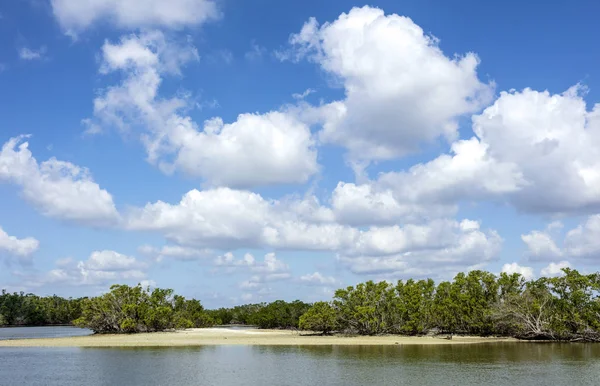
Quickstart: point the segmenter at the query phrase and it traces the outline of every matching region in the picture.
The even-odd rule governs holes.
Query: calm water
[[[67,326],[53,326],[51,327],[16,327],[0,328],[0,340],[2,340],[36,338],[51,338],[60,337],[81,336],[93,334],[91,330]]]
[[[78,385],[217,385],[222,386],[237,385],[338,385],[342,386],[387,385],[600,385],[600,345],[507,343],[457,346],[432,346],[290,347],[222,346],[191,348],[152,348],[128,349],[0,348],[0,385],[55,385],[65,386]]]

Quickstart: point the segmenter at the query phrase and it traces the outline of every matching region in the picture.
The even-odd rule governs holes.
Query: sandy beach
[[[322,345],[432,345],[471,344],[497,342],[509,342],[517,340],[510,338],[493,338],[454,336],[451,341],[440,337],[374,336],[327,336],[313,335],[292,331],[270,330],[240,330],[217,328],[206,329],[193,329],[171,332],[123,335],[95,335],[79,337],[32,339],[8,340],[0,340],[0,347],[153,347],[162,346],[166,347],[214,345],[281,345],[296,346],[307,345],[311,346]]]

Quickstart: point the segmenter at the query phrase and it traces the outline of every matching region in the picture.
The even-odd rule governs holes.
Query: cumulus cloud
[[[39,248],[39,242],[37,239],[30,237],[20,239],[14,236],[8,235],[0,226],[0,255],[3,252],[11,256],[15,256],[20,258],[24,258],[28,257],[33,253]]]
[[[232,252],[228,252],[223,255],[216,258],[214,262],[216,267],[235,268],[248,268],[249,271],[255,273],[260,274],[261,281],[267,281],[283,279],[290,277],[289,269],[288,265],[276,257],[275,253],[268,253],[264,256],[263,261],[256,260],[252,254],[247,253],[240,259],[236,259]]]
[[[327,106],[320,138],[325,142],[338,144],[348,148],[352,161],[364,161],[397,158],[418,150],[420,144],[442,136],[452,140],[457,136],[457,121],[460,116],[477,111],[489,102],[493,93],[493,85],[481,83],[477,75],[478,58],[473,52],[462,55],[446,56],[439,47],[439,40],[427,34],[409,18],[395,14],[387,15],[380,9],[365,6],[340,15],[336,21],[319,25],[314,17],[304,24],[300,32],[290,37],[291,50],[277,53],[280,59],[298,60],[305,58],[316,63],[344,86],[346,97]]]
[[[105,21],[118,27],[132,29],[138,28],[159,27],[177,29],[185,27],[199,25],[209,20],[218,18],[220,15],[215,0],[171,0],[167,2],[160,0],[51,0],[52,9],[55,17],[67,34],[74,35],[101,21]]]
[[[567,261],[561,261],[557,263],[551,263],[546,267],[541,270],[541,275],[545,277],[561,276],[563,273],[562,269],[571,267],[570,263]]]
[[[148,245],[143,245],[138,248],[138,252],[149,257],[158,262],[162,261],[166,258],[181,261],[190,261],[208,257],[211,252],[210,250],[185,247],[178,245],[166,245],[160,248],[155,247]]]
[[[595,105],[591,111],[587,111],[585,102],[582,96],[584,89],[580,86],[576,86],[561,94],[553,94],[526,89],[521,92],[503,92],[493,105],[485,109],[482,114],[473,117],[473,129],[483,144],[487,144],[486,154],[500,164],[516,166],[524,182],[518,191],[510,196],[516,207],[529,211],[542,212],[568,212],[597,207],[600,202],[600,105]]]
[[[268,283],[287,279],[291,277],[289,266],[277,258],[275,253],[268,253],[264,256],[263,261],[256,260],[253,255],[249,253],[244,254],[242,258],[236,259],[233,253],[229,252],[217,257],[214,262],[217,269],[224,269],[228,272],[239,271],[252,274],[249,279],[241,281],[238,286],[245,291],[263,293],[270,290],[265,286]]]
[[[412,166],[408,171],[385,173],[378,177],[377,184],[391,189],[397,199],[434,203],[456,203],[462,200],[490,200],[507,201],[521,211],[539,213],[565,214],[587,212],[599,207],[600,203],[600,118],[600,108],[597,104],[589,112],[582,96],[582,86],[576,86],[561,94],[553,94],[526,89],[522,91],[502,92],[497,100],[480,114],[473,116],[473,127],[476,137],[453,142],[450,155],[442,155],[429,162]]]
[[[429,203],[415,192],[416,186],[409,187],[399,184],[393,188],[382,183],[372,182],[361,184],[339,182],[333,192],[331,202],[333,214],[339,223],[357,226],[380,225],[388,225],[400,222],[422,222],[423,220],[450,216],[454,215],[457,209],[454,203]]]
[[[43,274],[24,278],[24,283],[29,287],[40,287],[48,285],[55,286],[65,285],[68,286],[105,286],[111,284],[119,284],[123,282],[137,283],[146,278],[145,270],[148,266],[131,256],[124,255],[114,251],[108,250],[92,252],[87,260],[76,262],[72,259],[62,259],[58,261],[55,268]]]
[[[305,283],[309,285],[317,285],[321,286],[334,285],[338,284],[338,282],[334,277],[330,276],[325,276],[318,272],[313,273],[304,275],[300,277],[300,281]]]
[[[562,250],[557,246],[552,236],[546,232],[542,231],[536,231],[534,230],[527,234],[521,236],[522,241],[527,245],[527,253],[530,258],[534,260],[552,260],[561,257],[563,254]]]
[[[533,268],[519,265],[518,263],[514,262],[512,263],[508,263],[503,265],[501,272],[511,274],[517,273],[527,280],[532,280],[535,276],[533,272]]]
[[[600,215],[596,214],[588,217],[583,223],[565,233],[564,240],[560,244],[556,242],[557,235],[550,234],[550,231],[556,227],[556,223],[551,223],[546,231],[533,231],[527,234],[521,236],[527,247],[527,253],[533,259],[551,261],[555,261],[560,258],[567,257],[580,263],[588,264],[596,262],[600,259]]]
[[[29,143],[25,141],[26,135],[9,139],[3,146],[0,152],[0,181],[7,181],[21,187],[24,198],[31,203],[43,214],[47,216],[94,226],[113,224],[120,219],[112,198],[106,190],[100,188],[87,169],[65,161],[61,161],[53,158],[38,164],[28,147]]]
[[[271,111],[264,114],[252,113],[240,114],[235,122],[226,123],[219,117],[212,118],[199,125],[184,112],[192,106],[186,95],[166,99],[159,97],[159,87],[165,74],[178,74],[182,65],[199,57],[195,49],[187,43],[181,44],[167,40],[161,32],[148,32],[143,34],[124,37],[116,45],[106,41],[103,48],[102,73],[120,72],[124,75],[123,83],[108,89],[94,101],[94,119],[85,120],[89,133],[98,133],[101,127],[115,127],[125,131],[136,129],[141,131],[140,138],[146,149],[149,162],[156,165],[165,173],[180,171],[194,177],[203,178],[211,185],[242,187],[283,183],[304,183],[318,171],[317,154],[309,127],[293,115],[282,111]]]
[[[338,261],[356,274],[373,275],[380,277],[447,276],[449,272],[455,272],[478,268],[497,258],[502,245],[502,238],[494,231],[481,231],[478,221],[464,220],[460,222],[445,220],[422,226],[407,226],[403,228],[396,227],[372,230],[364,234],[364,239],[354,247],[338,254]]]
[[[564,247],[568,256],[577,259],[587,259],[600,261],[600,215],[596,214],[588,217],[586,222],[567,232],[564,242]]]
[[[464,267],[487,262],[496,256],[502,240],[494,231],[482,231],[478,222],[469,220],[457,221],[438,218],[424,223],[387,226],[374,226],[363,229],[337,223],[329,208],[320,206],[314,198],[307,198],[293,202],[282,200],[266,200],[256,193],[224,188],[203,191],[193,190],[186,194],[178,204],[170,204],[159,201],[131,211],[126,218],[129,229],[153,231],[162,233],[166,238],[182,245],[210,248],[264,248],[329,251],[339,253],[339,259],[357,273],[380,271],[399,271],[401,267],[436,264],[436,270],[442,263]],[[222,264],[226,266],[227,258],[227,254],[222,258]],[[238,260],[234,264],[245,264]]]
[[[153,280],[149,280],[143,279],[145,280],[141,280],[139,284],[143,287],[141,288],[146,288],[150,287],[151,288],[155,288],[157,287],[157,283]]]

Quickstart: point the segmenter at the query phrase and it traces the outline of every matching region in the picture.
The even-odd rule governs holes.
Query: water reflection
[[[88,329],[84,329],[70,326],[46,326],[42,327],[8,327],[0,328],[0,340],[22,339],[37,338],[56,338],[61,337],[82,336],[91,335],[92,331]]]
[[[600,345],[501,343],[499,344],[424,346],[220,346],[158,348],[98,348],[76,349],[0,348],[0,385],[18,385],[41,384],[53,386],[142,384],[147,385],[316,385],[321,384],[345,386],[364,385],[476,385],[487,384],[512,386],[521,385],[596,385],[600,370]]]

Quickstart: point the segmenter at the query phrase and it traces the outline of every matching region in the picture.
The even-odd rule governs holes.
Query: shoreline
[[[127,335],[123,334],[94,335],[58,338],[41,338],[10,340],[0,340],[0,348],[5,347],[187,347],[225,345],[286,346],[336,346],[387,345],[456,345],[505,342],[520,342],[514,338],[483,337],[469,336],[455,336],[450,340],[439,337],[429,336],[402,336],[396,335],[374,336],[348,336],[334,335],[330,336],[312,335],[295,331],[267,330],[232,330],[220,328],[205,328],[201,329],[193,329],[171,332],[163,332],[132,334]]]

